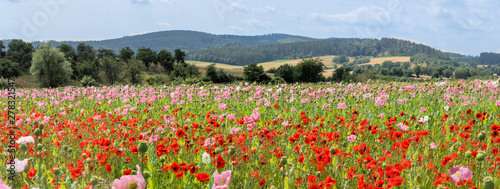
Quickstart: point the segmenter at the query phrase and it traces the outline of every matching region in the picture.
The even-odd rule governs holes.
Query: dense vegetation
[[[223,47],[238,46],[243,46],[250,47],[273,44],[280,43],[288,43],[317,40],[312,38],[297,36],[282,34],[275,34],[252,36],[222,35],[216,35],[202,32],[190,31],[177,31],[163,31],[131,36],[126,36],[121,38],[95,41],[50,41],[54,46],[58,46],[62,44],[67,44],[75,48],[81,43],[87,44],[97,49],[101,48],[114,50],[116,52],[127,46],[136,52],[139,48],[148,47],[156,51],[164,49],[171,52],[177,49],[188,50]],[[44,42],[36,41],[32,43],[35,48]],[[6,41],[7,44],[10,41]]]

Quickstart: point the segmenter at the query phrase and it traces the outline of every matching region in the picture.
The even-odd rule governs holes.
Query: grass
[[[381,64],[385,61],[400,62],[410,62],[410,58],[412,57],[406,56],[402,57],[389,57],[373,58],[369,63],[361,64],[359,65],[372,65]]]

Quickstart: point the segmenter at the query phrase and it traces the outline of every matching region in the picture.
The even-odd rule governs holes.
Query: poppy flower
[[[266,184],[266,183],[265,179],[261,179],[259,182],[260,189],[261,188],[265,188]]]
[[[28,178],[32,179],[36,174],[37,173],[36,169],[32,167],[28,172]]]
[[[225,167],[225,163],[226,163],[224,159],[221,155],[219,155],[215,158],[214,159],[213,164],[217,166],[216,167],[217,169],[221,169]]]
[[[199,180],[197,181],[204,182],[209,181],[210,179],[210,175],[209,175],[206,173],[200,173],[194,176]]]
[[[217,170],[216,170],[213,175],[214,179],[214,184],[212,187],[212,189],[227,189],[231,181],[231,175],[232,171],[230,170],[226,171],[221,174],[219,174]]]
[[[460,181],[461,180],[468,180],[472,178],[472,171],[471,171],[465,166],[459,167],[461,166],[454,166],[452,170],[448,170],[448,172],[450,175],[450,180],[456,183]]]
[[[114,180],[112,189],[121,189],[128,188],[145,189],[146,185],[146,182],[143,176],[140,168],[138,164],[137,166],[136,164],[137,170],[138,168],[137,175],[126,175],[119,178],[121,179],[116,179]]]
[[[12,189],[3,181],[0,177],[0,188],[5,189]]]

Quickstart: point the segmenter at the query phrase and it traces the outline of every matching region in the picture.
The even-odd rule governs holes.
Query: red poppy
[[[260,189],[261,188],[265,188],[266,183],[265,179],[261,179],[259,182]]]
[[[216,167],[217,169],[221,169],[225,167],[225,163],[226,163],[224,159],[221,155],[218,155],[217,158],[214,158],[213,164],[217,166]]]
[[[176,136],[180,138],[184,136],[185,133],[184,132],[182,129],[178,129],[176,132]]]
[[[123,175],[129,175],[133,172],[130,170],[125,170],[123,173]]]
[[[106,170],[109,174],[111,172],[112,168],[108,163],[106,166]]]
[[[29,172],[28,170],[28,178],[32,179],[36,174],[37,173],[35,168],[31,167],[33,168],[30,168]]]
[[[194,176],[199,180],[197,181],[204,182],[209,181],[210,179],[210,175],[206,173],[200,173]]]

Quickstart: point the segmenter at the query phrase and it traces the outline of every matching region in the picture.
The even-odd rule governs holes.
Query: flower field
[[[1,135],[0,154],[0,188],[115,188],[119,189],[146,188],[401,188],[498,188],[500,184],[500,90],[497,82],[476,80],[435,83],[428,82],[416,83],[320,84],[255,85],[242,83],[230,85],[193,85],[146,87],[126,86],[91,88],[74,88],[16,90],[16,129],[12,131],[8,115],[8,90],[1,91],[0,131]],[[15,153],[9,153],[9,133],[15,133]],[[11,167],[15,167],[16,176],[10,178]]]

